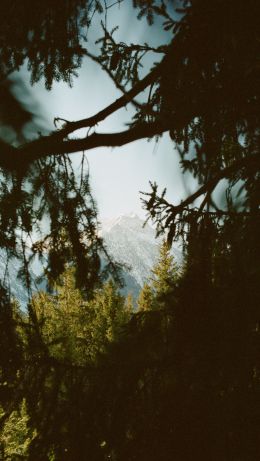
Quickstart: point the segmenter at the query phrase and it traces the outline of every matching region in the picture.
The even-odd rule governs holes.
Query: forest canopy
[[[0,286],[0,425],[0,458],[32,460],[137,459],[185,460],[204,459],[249,460],[258,459],[257,399],[259,384],[259,294],[260,102],[260,5],[258,1],[213,0],[209,2],[201,0],[132,0],[132,11],[144,24],[164,31],[165,41],[156,47],[145,43],[117,41],[117,29],[109,30],[107,18],[127,1],[70,0],[36,1],[2,0],[0,7],[0,247],[8,264]],[[91,192],[86,152],[98,147],[119,147],[140,139],[160,138],[165,132],[169,134],[183,171],[193,176],[197,189],[179,203],[168,202],[166,189],[160,192],[156,183],[142,196],[147,215],[165,239],[158,261],[134,308],[131,298],[124,299],[117,288],[120,275],[99,234],[97,208]],[[47,90],[51,90],[54,82],[64,81],[71,85],[84,62],[93,60],[111,79],[121,96],[90,116],[76,120],[55,119],[56,129],[47,133],[41,132],[31,111],[20,103],[12,93],[11,78],[27,67],[32,84],[43,79]],[[28,290],[30,301],[25,313],[11,297],[8,263],[11,258],[20,263],[19,275]],[[102,133],[102,122],[127,105],[132,107],[125,130]],[[37,257],[41,260],[51,291],[33,295],[31,265]],[[182,241],[184,265],[177,269],[169,253],[173,240]],[[72,160],[74,152],[82,152],[81,172],[76,175]],[[214,192],[221,183],[224,188],[223,200],[217,200]],[[88,44],[92,33],[96,41],[94,50]],[[30,137],[24,128],[31,122]],[[97,38],[96,24],[101,32]]]

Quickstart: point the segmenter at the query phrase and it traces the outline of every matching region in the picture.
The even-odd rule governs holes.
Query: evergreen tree
[[[36,318],[37,326],[39,329],[39,333],[44,344],[47,348],[49,354],[59,360],[65,360],[75,364],[85,362],[87,355],[87,345],[84,338],[84,330],[88,322],[86,311],[87,304],[84,300],[80,292],[75,286],[75,278],[73,269],[69,269],[61,276],[61,283],[55,286],[56,294],[52,295],[44,292],[40,292],[33,297],[32,304],[33,314]],[[34,318],[31,314],[31,322]]]
[[[138,310],[141,311],[148,311],[154,309],[155,302],[154,295],[152,288],[148,283],[144,283],[143,287],[139,295],[138,302],[137,300]]]
[[[37,433],[28,446],[28,456],[30,460],[37,459],[44,461],[51,456],[59,461],[75,459],[84,460],[87,452],[93,458],[100,449],[98,442],[98,436],[108,417],[102,406],[106,405],[106,394],[103,388],[107,366],[105,359],[121,339],[131,314],[127,303],[112,280],[94,292],[91,300],[86,300],[84,294],[75,285],[74,269],[70,268],[61,276],[60,284],[55,286],[54,294],[40,292],[33,297],[29,316],[18,329],[24,328],[25,338],[24,346],[26,359],[24,367],[19,374],[19,386],[27,401],[31,427],[36,427]]]
[[[125,298],[119,293],[118,289],[112,280],[110,280],[106,283],[105,283],[102,289],[96,291],[93,299],[89,304],[90,310],[93,311],[92,330],[92,343],[93,349],[100,353],[105,351],[108,345],[118,340],[122,331],[122,327],[126,324],[130,316],[129,307],[125,303]]]
[[[174,258],[171,254],[171,247],[165,240],[160,247],[158,262],[155,265],[152,270],[152,274],[149,279],[148,283],[145,283],[140,293],[138,301],[138,309],[144,311],[156,309],[165,307],[167,303],[171,298],[178,281],[179,275],[177,264],[175,263]]]
[[[133,295],[130,293],[128,293],[127,297],[126,295],[125,304],[125,308],[126,312],[130,313],[128,314],[131,315],[133,313],[134,309],[134,304]]]
[[[75,285],[75,277],[73,269],[68,269],[61,278],[61,283],[55,287],[56,294],[52,295],[42,292],[34,296],[33,301],[33,309],[36,316],[42,339],[50,354],[57,359],[62,359],[73,363],[83,364],[90,360],[95,360],[98,354],[104,353],[109,343],[116,341],[119,337],[122,326],[126,323],[129,318],[130,312],[126,306],[124,297],[120,295],[118,289],[112,280],[105,283],[103,287],[95,291],[91,300],[86,301],[83,295]]]
[[[152,270],[152,275],[150,279],[152,288],[157,299],[161,297],[167,296],[173,290],[176,285],[178,278],[178,268],[171,253],[171,248],[168,242],[164,241],[160,247],[160,250],[158,262]]]

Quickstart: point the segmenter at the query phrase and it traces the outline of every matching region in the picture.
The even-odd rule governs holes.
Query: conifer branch
[[[168,202],[164,197],[165,191],[160,198],[157,194],[157,185],[152,185],[152,193],[144,193],[151,198],[143,201],[147,209],[151,214],[151,216],[159,218],[160,223],[165,220],[164,228],[170,228],[177,215],[185,211],[189,211],[189,206],[194,203],[194,201],[205,194],[210,197],[217,184],[223,179],[228,179],[240,171],[245,168],[251,171],[258,171],[260,167],[260,160],[258,155],[250,155],[252,156],[242,158],[219,171],[214,177],[207,181],[198,189],[177,205],[174,205]],[[203,211],[201,206],[198,211],[202,213]],[[208,202],[203,200],[204,206]]]
[[[138,82],[135,86],[125,93],[119,98],[109,105],[94,115],[74,122],[68,122],[62,130],[57,131],[50,135],[50,137],[58,138],[60,139],[65,137],[69,134],[79,129],[84,128],[92,127],[96,125],[100,122],[104,120],[118,110],[126,106],[128,103],[133,102],[133,98],[146,89],[149,85],[153,83],[159,75],[159,70],[160,66],[155,67],[148,75]]]
[[[111,133],[94,133],[87,137],[82,139],[71,139],[65,140],[49,136],[43,137],[17,148],[6,145],[0,146],[0,167],[10,171],[24,171],[34,161],[53,155],[67,154],[76,152],[85,151],[99,147],[119,147],[137,140],[161,135],[169,128],[158,121],[153,123],[144,123],[121,132]]]
[[[16,148],[2,141],[0,143],[0,166],[9,171],[13,171],[26,169],[30,163],[38,159],[51,155],[67,153],[71,153],[103,146],[112,147],[120,146],[136,140],[162,134],[168,128],[162,127],[161,123],[157,122],[148,125],[144,124],[127,130],[122,132],[109,134],[95,133],[83,139],[63,140],[70,134],[79,129],[93,127],[129,103],[133,102],[133,98],[154,82],[159,75],[159,65],[140,81],[133,88],[126,92],[119,98],[109,105],[94,115],[74,122],[65,121],[65,126],[61,129]],[[56,117],[55,121],[64,120]]]

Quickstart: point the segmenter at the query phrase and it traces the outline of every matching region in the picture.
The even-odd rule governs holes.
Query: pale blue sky
[[[158,142],[143,140],[132,143],[120,148],[100,148],[87,152],[90,169],[91,183],[94,197],[97,201],[100,219],[113,217],[125,213],[134,212],[143,217],[145,216],[141,206],[139,191],[149,191],[149,180],[157,182],[161,188],[167,187],[169,200],[177,202],[185,195],[182,177],[178,162],[178,155],[166,133]],[[115,88],[113,83],[97,64],[87,60],[79,71],[79,77],[74,79],[73,89],[61,82],[54,84],[53,89],[49,92],[45,90],[43,81],[31,88],[28,75],[24,72],[26,85],[40,105],[46,118],[53,127],[53,117],[60,117],[70,120],[77,120],[94,114],[120,96],[120,92]],[[165,34],[157,24],[150,29],[145,21],[138,21],[122,4],[120,11],[116,10],[108,16],[108,24],[109,28],[119,23],[118,39],[129,43],[134,42],[141,43],[149,40],[154,47],[166,39]],[[131,109],[129,105],[127,109],[123,109],[117,112],[97,127],[97,131],[104,132],[119,131],[124,128],[124,123],[130,120]],[[76,164],[77,154],[72,154]],[[148,72],[150,68],[146,68],[143,73]],[[96,27],[95,36],[98,36]]]

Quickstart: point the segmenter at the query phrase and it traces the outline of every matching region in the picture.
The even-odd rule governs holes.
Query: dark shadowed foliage
[[[30,265],[34,258],[41,258],[53,292],[38,294],[30,300],[27,312],[22,312],[8,294],[8,276],[1,283],[0,318],[0,397],[0,458],[9,459],[70,461],[97,460],[163,460],[190,461],[198,459],[237,461],[251,461],[259,458],[258,398],[259,394],[259,337],[260,273],[259,217],[260,177],[259,173],[260,111],[259,63],[260,43],[260,3],[255,0],[244,2],[229,0],[132,1],[139,19],[163,26],[168,33],[168,41],[157,48],[144,44],[117,43],[115,31],[108,30],[106,18],[121,2],[81,1],[32,2],[2,1],[0,7],[1,129],[0,162],[0,245],[7,257],[20,259],[20,275],[31,294],[32,288]],[[125,302],[112,281],[102,285],[106,272],[102,274],[100,256],[105,250],[99,236],[96,206],[91,194],[88,173],[83,154],[81,174],[76,177],[69,154],[103,146],[122,146],[137,139],[159,137],[167,131],[170,135],[183,170],[193,175],[197,189],[180,203],[169,203],[166,190],[160,193],[156,184],[142,197],[149,217],[157,226],[158,234],[165,233],[167,240],[159,262],[140,296],[138,312],[130,312],[131,302]],[[111,78],[123,95],[91,117],[75,121],[65,121],[60,129],[25,140],[24,126],[34,118],[32,112],[18,103],[10,91],[8,76],[26,62],[34,82],[44,77],[47,89],[55,79],[70,83],[84,56],[94,60]],[[135,112],[124,131],[101,133],[97,125],[130,102]],[[86,32],[91,33],[91,20],[96,12],[103,21],[95,55],[85,47]],[[174,239],[183,243],[184,264],[176,269],[167,250]],[[156,62],[143,77],[142,60],[149,52],[156,56]],[[72,133],[83,127],[92,128],[86,137],[72,137]],[[9,428],[13,420],[20,421],[15,432]],[[108,258],[108,269],[114,267]],[[222,188],[223,199],[217,192]]]

